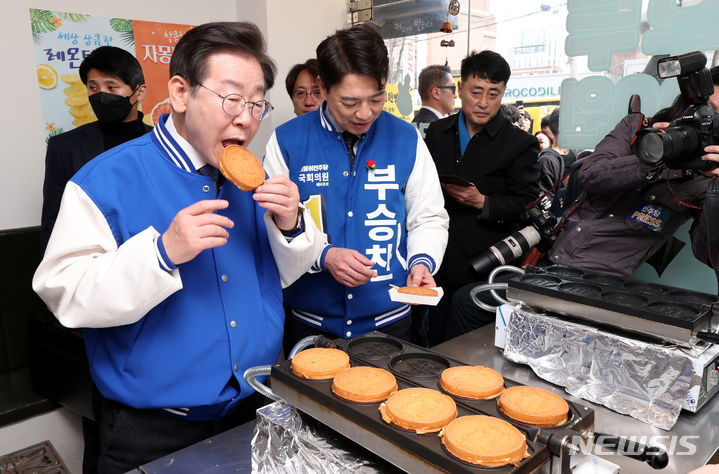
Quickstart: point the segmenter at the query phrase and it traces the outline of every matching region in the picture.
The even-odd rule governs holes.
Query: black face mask
[[[127,117],[131,110],[133,105],[128,96],[124,96],[103,92],[98,92],[89,96],[89,101],[94,112],[100,122],[118,122],[123,120]]]

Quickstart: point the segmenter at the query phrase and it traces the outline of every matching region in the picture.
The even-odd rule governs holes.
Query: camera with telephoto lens
[[[662,78],[677,77],[682,97],[687,104],[691,104],[681,117],[670,122],[670,126],[664,129],[650,128],[642,128],[637,132],[632,145],[633,152],[646,167],[651,168],[664,164],[669,168],[678,169],[707,170],[716,167],[719,163],[701,160],[705,146],[719,143],[719,116],[708,104],[708,99],[714,92],[711,73],[705,66],[707,61],[704,54],[699,51],[662,59],[658,63],[658,75]]]
[[[470,262],[475,271],[481,275],[485,275],[494,268],[511,262],[519,258],[535,246],[541,251],[546,252],[551,246],[556,238],[554,231],[557,224],[556,217],[550,212],[539,205],[535,205],[522,213],[522,221],[529,224],[525,227],[520,229],[494,245],[481,251],[472,258]]]

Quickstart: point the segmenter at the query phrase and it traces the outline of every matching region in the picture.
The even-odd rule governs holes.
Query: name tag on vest
[[[654,231],[661,231],[663,227],[671,215],[672,211],[656,204],[646,203],[641,203],[628,217],[628,219],[635,221]]]

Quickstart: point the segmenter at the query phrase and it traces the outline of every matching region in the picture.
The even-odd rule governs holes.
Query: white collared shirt
[[[174,118],[173,120],[174,113],[172,113],[165,122],[165,127],[168,133],[177,143],[185,153],[196,169],[200,169],[207,164],[197,151],[183,138],[177,130],[174,124]]]
[[[432,112],[436,115],[438,119],[444,118],[446,116],[443,114],[439,111],[438,110],[426,105],[423,105],[422,107]]]

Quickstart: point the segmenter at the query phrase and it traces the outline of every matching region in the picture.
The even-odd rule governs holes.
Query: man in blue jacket
[[[87,88],[89,102],[98,120],[49,138],[45,161],[45,172],[41,221],[41,255],[43,254],[56,220],[65,186],[69,180],[79,169],[96,156],[118,145],[143,135],[153,129],[143,122],[143,114],[138,109],[145,96],[147,88],[141,66],[137,59],[126,50],[112,46],[102,46],[93,50],[80,64],[79,73],[81,81]],[[83,435],[84,441],[83,472],[87,474],[96,472],[98,444],[99,397],[90,380],[89,370],[81,374],[72,374],[83,382],[76,384],[75,392],[89,397],[92,403],[88,410],[94,418],[83,417]],[[47,312],[42,314],[41,327],[48,329],[47,336],[35,331],[34,337],[60,350],[67,351],[67,347],[59,348],[58,340],[67,340],[67,335],[81,330],[64,328],[57,323],[53,315]],[[60,378],[75,368],[68,368],[61,358],[33,370],[34,385],[36,380],[46,380],[45,373],[60,373]],[[65,388],[41,382],[40,393],[62,403],[71,398]],[[72,341],[84,346],[82,337],[72,337]],[[87,366],[87,359],[81,365]]]
[[[405,339],[410,335],[410,306],[389,299],[389,286],[436,286],[432,274],[438,269],[446,245],[448,220],[437,174],[430,155],[417,130],[411,125],[383,111],[388,67],[387,50],[380,35],[367,25],[339,31],[325,39],[317,48],[321,85],[327,99],[319,109],[296,118],[276,129],[267,146],[265,168],[270,176],[285,175],[298,184],[301,200],[312,212],[312,217],[326,237],[326,246],[311,271],[285,290],[285,301],[292,310],[284,342],[286,348],[304,336],[318,334],[349,338],[377,330]]]
[[[203,24],[188,31],[177,44],[170,62],[169,94],[173,114],[163,115],[152,133],[126,143],[95,158],[70,180],[64,193],[60,211],[44,257],[34,276],[33,287],[65,327],[83,327],[93,380],[104,397],[100,421],[100,473],[124,472],[208,437],[253,416],[258,403],[242,375],[248,367],[275,363],[280,353],[284,315],[281,299],[281,281],[287,284],[310,267],[324,242],[313,238],[311,221],[302,217],[297,187],[284,176],[269,178],[251,194],[217,178],[218,157],[226,145],[248,145],[272,107],[263,97],[273,84],[275,71],[258,27],[249,23],[228,22]]]

